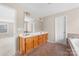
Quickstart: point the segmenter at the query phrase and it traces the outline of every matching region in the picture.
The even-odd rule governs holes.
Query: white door
[[[55,42],[57,43],[66,44],[66,17],[64,16],[57,16],[59,17],[55,17]]]

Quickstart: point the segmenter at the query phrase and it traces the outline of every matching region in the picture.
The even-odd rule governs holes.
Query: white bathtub
[[[73,54],[79,56],[79,38],[69,38],[71,49],[72,47]]]

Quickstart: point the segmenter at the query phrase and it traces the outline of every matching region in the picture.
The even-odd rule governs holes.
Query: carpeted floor
[[[35,49],[30,53],[24,56],[72,56],[74,54],[69,54],[73,52],[72,51],[68,49],[67,48],[66,46],[58,43],[48,43],[44,44]],[[67,51],[68,50],[70,51]]]

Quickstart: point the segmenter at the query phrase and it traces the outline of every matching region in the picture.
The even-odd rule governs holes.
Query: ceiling
[[[71,10],[71,9],[79,7],[79,3],[17,3],[16,5],[20,6],[26,10],[24,11],[26,11],[30,12],[31,16],[36,17],[42,17],[54,14],[59,13],[65,11]]]

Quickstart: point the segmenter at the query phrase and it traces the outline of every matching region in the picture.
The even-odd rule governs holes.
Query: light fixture
[[[29,12],[25,12],[26,17],[27,16],[30,16],[30,13]]]
[[[48,3],[48,5],[52,4],[53,3]]]

